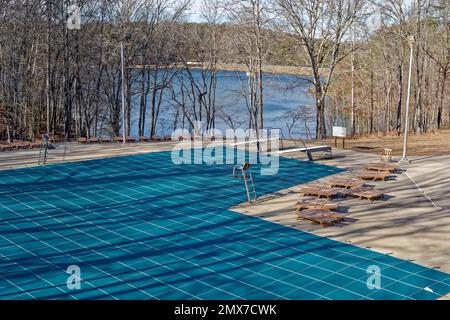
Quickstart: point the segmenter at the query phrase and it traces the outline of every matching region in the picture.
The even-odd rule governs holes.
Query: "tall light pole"
[[[410,54],[409,71],[408,80],[407,97],[406,106],[405,119],[404,128],[405,126],[404,136],[403,153],[402,157],[400,161],[405,161],[410,162],[407,158],[407,145],[408,141],[409,121],[409,114],[410,100],[411,82],[412,70],[413,54],[413,50],[415,41],[414,36],[409,36],[407,40],[410,47]]]
[[[124,61],[124,44],[122,39],[121,44],[121,86],[122,110],[122,126],[123,144],[127,143],[126,142],[126,138],[125,109],[125,82]]]
[[[351,135],[354,136],[355,134],[355,106],[354,102],[355,92],[355,79],[354,75],[355,71],[354,61],[355,63],[354,52],[354,33],[352,28],[351,30],[351,58],[350,56],[351,62]]]

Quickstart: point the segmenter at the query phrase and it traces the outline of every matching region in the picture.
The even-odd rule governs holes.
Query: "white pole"
[[[410,47],[410,52],[409,73],[408,78],[407,99],[406,103],[405,122],[404,140],[403,151],[403,155],[401,159],[401,161],[408,161],[407,156],[408,130],[409,132],[409,112],[410,102],[411,80],[412,72],[413,52],[414,38],[412,35],[408,40]]]
[[[354,114],[355,108],[354,104],[355,88],[354,73],[355,69],[354,64],[354,33],[352,29],[351,31],[352,38],[351,53],[351,135],[354,136],[355,134],[355,119]]]
[[[126,137],[125,118],[125,82],[124,63],[124,49],[123,40],[121,43],[121,76],[122,88],[121,92],[122,102],[122,128],[123,140],[123,144],[127,143],[126,142]]]

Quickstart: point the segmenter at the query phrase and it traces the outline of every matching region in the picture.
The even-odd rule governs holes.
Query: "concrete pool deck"
[[[348,222],[331,227],[323,228],[296,219],[294,207],[299,197],[294,187],[279,193],[270,200],[250,205],[244,203],[232,209],[237,212],[244,213],[304,231],[361,247],[392,255],[399,258],[412,261],[418,264],[450,273],[450,196],[450,156],[437,156],[435,157],[411,157],[412,163],[402,165],[406,172],[399,175],[393,181],[370,183],[377,189],[384,191],[388,196],[386,200],[373,202],[358,200],[344,200],[340,202],[344,212],[348,213]],[[55,150],[50,150],[49,163],[68,162],[162,151],[170,151],[174,143],[118,144],[88,145],[67,144],[64,158],[64,144]],[[350,171],[359,168],[365,164],[379,159],[376,155],[346,150],[335,149],[334,159],[317,161],[321,163],[346,169]],[[37,164],[39,149],[0,153],[0,170],[33,166]],[[290,158],[306,159],[305,154],[289,154]],[[258,186],[256,181],[256,191]]]
[[[113,143],[97,144],[57,143],[57,149],[49,149],[47,164],[78,161],[137,154],[153,152],[170,151],[174,143],[172,142],[159,142],[157,143],[151,143],[117,144]],[[37,166],[39,157],[39,148],[35,149],[10,151],[0,152],[0,170],[12,169]]]

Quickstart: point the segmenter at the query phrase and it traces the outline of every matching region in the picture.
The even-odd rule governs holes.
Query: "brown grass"
[[[415,135],[411,132],[408,137],[408,155],[413,156],[423,156],[450,155],[450,130],[442,130],[434,133],[420,134]],[[393,150],[393,155],[398,157],[402,155],[403,147],[403,136],[391,135],[379,136],[363,137],[351,139],[346,139],[345,145],[346,149],[350,149],[356,151],[380,154],[385,148],[389,148]],[[321,141],[330,145],[334,145],[334,138]],[[338,147],[342,149],[342,139],[338,139]]]

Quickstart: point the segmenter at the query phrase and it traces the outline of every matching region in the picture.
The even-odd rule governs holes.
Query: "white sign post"
[[[346,127],[333,126],[333,137],[335,137],[335,147],[337,147],[337,138],[342,138],[343,144],[343,149],[345,149],[345,139],[347,135],[347,131]]]

